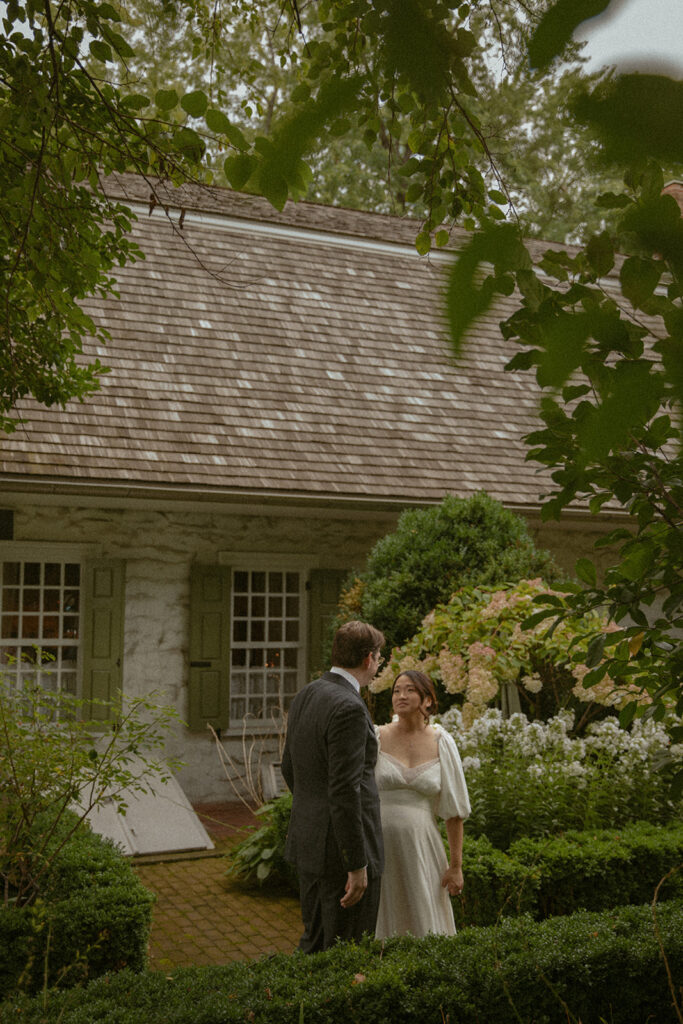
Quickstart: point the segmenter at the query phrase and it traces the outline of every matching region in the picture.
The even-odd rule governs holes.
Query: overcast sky
[[[613,0],[607,14],[583,23],[575,37],[587,40],[588,44],[583,52],[597,65],[615,65],[622,71],[637,69],[654,73],[663,73],[678,78],[683,78],[683,0]]]

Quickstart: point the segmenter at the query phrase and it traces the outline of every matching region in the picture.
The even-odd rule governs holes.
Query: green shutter
[[[82,679],[82,695],[86,702],[84,713],[91,720],[105,720],[110,717],[106,708],[100,702],[113,702],[122,688],[123,645],[125,594],[125,562],[108,560],[85,563],[82,591],[81,626]]]
[[[337,612],[339,596],[344,582],[349,574],[349,569],[315,569],[310,572],[308,588],[309,594],[308,666],[310,678],[316,678],[329,667],[329,650],[331,638],[330,634],[332,622]]]
[[[189,686],[189,729],[204,732],[208,722],[216,729],[228,728],[229,722],[230,587],[231,573],[229,568],[221,566],[193,565],[191,570],[189,655],[190,663]]]

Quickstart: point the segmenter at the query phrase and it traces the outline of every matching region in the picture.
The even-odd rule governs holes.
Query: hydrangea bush
[[[400,671],[412,668],[426,672],[446,697],[442,705],[461,704],[464,723],[470,726],[492,702],[499,702],[503,687],[511,687],[518,692],[522,709],[532,718],[548,718],[563,706],[582,707],[576,723],[578,731],[601,708],[613,706],[619,708],[635,691],[606,676],[596,685],[584,687],[583,680],[588,671],[586,650],[581,641],[582,636],[597,629],[608,635],[619,628],[594,613],[590,619],[564,619],[552,631],[546,621],[525,629],[523,622],[538,609],[533,600],[541,595],[560,598],[561,594],[537,577],[504,587],[471,587],[460,590],[445,604],[438,605],[424,618],[421,628],[411,640],[393,650],[387,665],[370,687],[377,694],[389,688]],[[638,691],[635,695],[644,702],[650,699]]]
[[[567,829],[620,828],[633,821],[648,821],[657,824],[672,820],[683,813],[683,804],[670,798],[670,780],[683,763],[683,744],[672,744],[668,731],[682,723],[673,717],[666,723],[639,718],[626,731],[614,717],[589,724],[583,737],[571,737],[575,717],[565,710],[546,722],[530,721],[521,713],[505,718],[499,709],[489,708],[468,727],[459,708],[451,708],[440,717],[441,725],[454,736],[462,758],[472,805],[472,815],[467,824],[468,835],[485,835],[502,850],[519,837],[552,835]]]

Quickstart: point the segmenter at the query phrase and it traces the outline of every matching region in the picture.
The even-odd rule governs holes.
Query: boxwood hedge
[[[154,896],[142,886],[129,863],[112,843],[84,828],[73,835],[56,857],[42,889],[40,901],[31,906],[18,908],[10,905],[0,906],[0,993],[6,994],[19,988],[31,992],[46,984],[70,985],[126,967],[138,972],[145,967]],[[71,823],[66,818],[59,829],[67,829]]]
[[[673,1024],[677,1020],[667,970],[680,1002],[683,977],[683,902],[671,901],[658,907],[656,935],[651,907],[628,907],[600,913],[582,912],[537,923],[528,916],[505,920],[497,927],[467,929],[454,937],[401,938],[382,943],[369,939],[357,945],[343,944],[327,952],[311,956],[282,954],[248,963],[136,975],[128,971],[99,979],[82,988],[49,992],[46,999],[21,997],[0,1004],[0,1024],[165,1024],[339,1024],[346,1021],[367,1024],[507,1024],[558,1024],[577,1019],[584,1024],[652,1024]]]
[[[659,827],[646,823],[637,823],[618,830],[569,831],[554,838],[521,839],[512,844],[507,853],[495,849],[486,837],[466,839],[463,852],[464,898],[452,900],[457,926],[494,924],[500,915],[512,916],[527,912],[539,920],[552,915],[569,914],[581,909],[600,910],[618,905],[650,902],[659,882],[671,869],[683,864],[683,822]],[[683,870],[667,881],[660,894],[662,899],[683,895]]]

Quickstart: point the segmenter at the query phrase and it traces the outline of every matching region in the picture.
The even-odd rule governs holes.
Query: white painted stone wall
[[[301,515],[243,514],[212,512],[159,511],[124,508],[103,509],[25,505],[15,510],[15,541],[98,544],[101,557],[120,558],[126,561],[126,595],[123,691],[135,696],[158,690],[160,703],[173,704],[186,720],[187,702],[190,566],[193,561],[216,562],[220,550],[318,556],[326,568],[361,565],[367,549],[395,523],[394,518],[326,516],[315,518]],[[192,804],[235,799],[210,733],[198,734],[178,725],[169,737],[167,753],[186,762],[178,777]],[[226,748],[235,760],[241,761],[243,746],[240,735],[224,738]],[[272,739],[265,749],[277,750],[277,741]]]
[[[126,560],[126,587],[124,691],[135,695],[158,691],[160,702],[174,705],[186,719],[187,701],[190,564],[195,560],[207,563],[216,561],[220,551],[236,551],[318,556],[325,567],[360,566],[373,543],[395,525],[396,515],[334,512],[313,514],[261,511],[239,512],[212,507],[188,511],[172,506],[165,511],[139,507],[98,508],[47,504],[32,505],[24,498],[15,511],[15,541],[96,544],[101,556]],[[168,754],[186,762],[178,777],[192,804],[235,799],[210,734],[194,734],[178,724],[168,739]],[[580,554],[590,554],[594,536],[603,531],[597,528],[587,532],[584,524],[543,524],[530,522],[537,544],[551,549],[568,570]],[[228,752],[239,762],[244,748],[239,734],[223,738]],[[271,739],[265,750],[276,751],[277,739]]]

